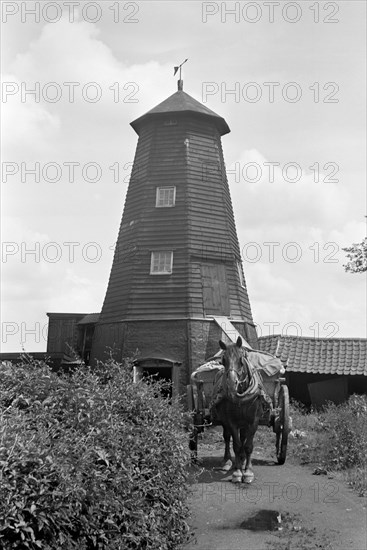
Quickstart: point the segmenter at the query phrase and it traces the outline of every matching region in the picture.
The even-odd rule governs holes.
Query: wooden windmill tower
[[[177,92],[130,124],[139,137],[108,286],[101,314],[94,335],[91,360],[106,358],[106,347],[115,348],[117,359],[139,352],[138,367],[173,380],[175,391],[181,391],[188,382],[191,372],[207,358],[218,351],[218,339],[232,336],[238,331],[254,348],[258,343],[242,268],[240,252],[220,138],[231,131],[224,119],[183,91],[183,84],[180,78]]]

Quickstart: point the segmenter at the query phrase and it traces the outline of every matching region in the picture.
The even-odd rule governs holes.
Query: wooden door
[[[230,316],[230,311],[229,297],[226,272],[225,264],[210,264],[209,263],[201,265],[202,273],[203,299],[204,315],[217,315]]]

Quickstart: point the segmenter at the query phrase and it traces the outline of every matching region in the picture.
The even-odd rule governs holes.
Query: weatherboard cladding
[[[188,217],[190,241],[190,252],[193,260],[196,255],[200,262],[205,261],[209,263],[223,262],[226,266],[230,303],[230,313],[232,317],[252,319],[249,302],[246,290],[240,286],[236,262],[240,260],[240,253],[234,219],[233,211],[225,169],[219,133],[207,123],[204,128],[193,121],[188,130],[188,140],[187,183],[189,191],[188,196]],[[192,288],[201,288],[201,272],[197,267],[191,271],[191,282]],[[201,301],[198,305],[199,311],[202,306]]]
[[[170,124],[170,115],[142,116],[137,125],[139,138],[108,286],[100,321],[109,322],[126,318],[189,317],[210,314],[205,308],[203,292],[203,264],[223,266],[222,271],[228,287],[229,310],[221,312],[252,323],[252,316],[246,288],[241,286],[237,268],[240,254],[228,184],[226,176],[220,137],[217,121],[208,116],[202,117],[190,112],[175,113],[174,123]],[[171,275],[150,275],[151,251],[173,250],[173,271]],[[155,208],[156,188],[163,186],[176,186],[176,202],[173,208]]]
[[[149,124],[140,135],[130,183],[126,199],[124,212],[118,238],[120,252],[119,257],[115,255],[108,289],[102,312],[102,320],[119,319],[129,317],[141,318],[148,314],[186,314],[187,257],[186,216],[183,164],[180,171],[181,156],[177,142],[183,143],[182,128],[165,128],[155,127]],[[155,250],[174,250],[173,276],[150,276],[150,267],[151,253]],[[172,208],[156,208],[156,187],[177,185],[176,206]],[[131,243],[132,252],[127,258],[122,252],[127,243]],[[175,306],[171,303],[173,294],[176,301]]]
[[[263,350],[278,356],[286,365],[286,370],[298,373],[308,373],[338,375],[363,375],[367,376],[367,339],[328,338],[320,339],[304,337],[274,335],[274,336],[259,337],[259,349]]]

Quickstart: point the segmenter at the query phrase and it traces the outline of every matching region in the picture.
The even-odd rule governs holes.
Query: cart
[[[213,396],[214,383],[217,375],[223,368],[218,357],[216,358],[206,363],[194,372],[191,378],[191,384],[187,387],[188,405],[192,420],[192,425],[189,443],[193,461],[197,461],[198,435],[208,427],[219,424],[211,417],[210,406]],[[260,371],[264,389],[269,398],[269,406],[264,412],[259,424],[271,427],[276,436],[276,453],[278,464],[283,465],[286,459],[288,436],[291,429],[291,419],[289,415],[289,394],[285,379],[281,374],[285,372],[284,368],[273,375]],[[251,350],[255,353],[264,355],[264,353]]]

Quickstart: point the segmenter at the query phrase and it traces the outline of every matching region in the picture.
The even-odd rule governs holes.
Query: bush
[[[299,439],[293,439],[290,446],[291,452],[305,463],[310,462],[319,462],[326,470],[340,470],[346,472],[346,476],[351,485],[362,495],[367,492],[366,476],[367,462],[367,396],[352,395],[347,402],[337,405],[330,403],[321,411],[312,411],[308,413],[298,404],[293,402],[291,406],[294,434],[302,433],[303,437]]]
[[[111,360],[94,371],[82,366],[69,377],[55,375],[46,364],[35,361],[18,366],[4,365],[0,368],[0,546],[5,549],[127,549],[173,549],[186,541],[188,536],[186,499],[188,490],[186,466],[189,460],[186,437],[182,429],[182,414],[179,404],[163,398],[156,384],[143,382],[133,384],[130,365],[122,365]]]
[[[345,469],[366,464],[367,450],[367,399],[363,396],[353,395],[348,402],[337,406],[330,402],[321,418],[321,422],[328,435],[324,451],[325,456],[324,460],[328,466],[333,466],[337,469]]]

